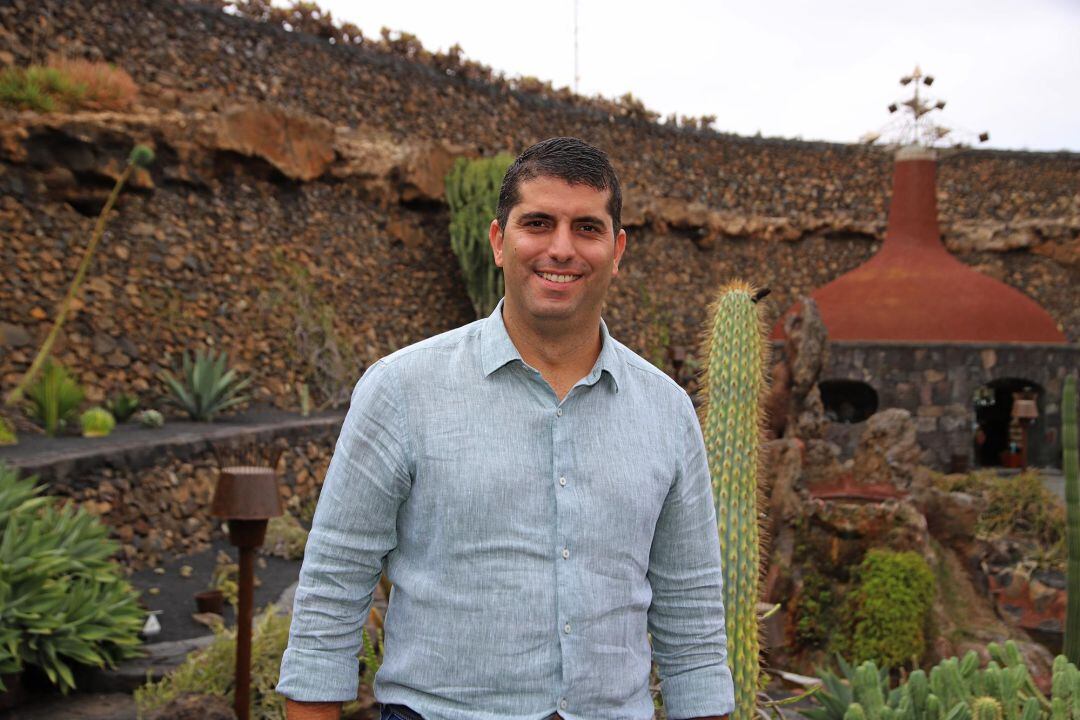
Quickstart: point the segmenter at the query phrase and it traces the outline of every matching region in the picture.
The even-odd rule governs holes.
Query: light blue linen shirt
[[[568,720],[642,719],[654,717],[649,689],[650,657],[656,656],[669,718],[727,714],[735,705],[727,659],[719,543],[702,436],[691,400],[672,380],[611,337],[601,322],[602,350],[591,372],[560,401],[538,371],[525,364],[504,328],[500,305],[490,317],[405,348],[373,364],[358,382],[325,479],[305,554],[278,691],[298,701],[346,701],[356,698],[361,627],[383,568],[394,585],[385,619],[385,655],[374,685],[379,702],[407,705],[428,720],[539,720],[557,712]]]

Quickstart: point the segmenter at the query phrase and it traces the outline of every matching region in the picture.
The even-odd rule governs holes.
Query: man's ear
[[[620,229],[618,234],[615,239],[614,256],[614,260],[612,273],[612,277],[617,276],[621,259],[625,250],[627,237],[625,229]]]
[[[489,226],[489,239],[492,249],[495,263],[497,267],[503,267],[503,251],[504,235],[497,219],[494,219]]]

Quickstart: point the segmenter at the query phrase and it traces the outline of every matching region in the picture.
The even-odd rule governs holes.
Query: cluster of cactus
[[[824,687],[814,696],[823,707],[802,711],[811,720],[1072,720],[1080,716],[1080,670],[1063,656],[1058,656],[1053,663],[1052,699],[1048,699],[1037,687],[1015,643],[1010,641],[1002,645],[992,643],[986,646],[992,660],[981,670],[978,655],[972,650],[961,659],[949,657],[927,672],[920,669],[911,673],[905,682],[890,691],[888,687],[888,673],[869,660],[854,669],[841,661],[841,669],[846,677],[846,681],[829,672],[820,672]]]
[[[478,317],[485,317],[493,311],[504,292],[502,271],[495,265],[489,239],[489,229],[496,212],[499,192],[503,178],[513,159],[510,155],[500,154],[492,158],[470,159],[458,158],[446,178],[446,195],[451,214],[450,231],[452,250],[458,258],[467,292]]]
[[[731,720],[749,720],[754,717],[760,680],[758,603],[759,599],[761,523],[759,489],[759,448],[763,421],[761,399],[766,389],[767,350],[764,320],[757,300],[764,294],[745,282],[734,281],[721,288],[709,315],[711,322],[703,339],[703,356],[707,358],[704,379],[705,412],[702,427],[712,480],[724,572],[724,596],[729,662],[735,685],[735,709]]]
[[[1073,375],[1065,379],[1062,401],[1063,474],[1065,479],[1067,560],[1067,606],[1065,634],[1063,652],[1070,662],[1080,664],[1080,481],[1078,477],[1077,398],[1077,377]]]

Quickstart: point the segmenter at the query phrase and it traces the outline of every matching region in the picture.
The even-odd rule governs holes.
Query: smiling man
[[[384,720],[546,720],[643,720],[654,717],[649,688],[650,660],[656,657],[668,718],[719,718],[734,709],[732,678],[727,666],[719,546],[702,437],[690,399],[673,381],[610,336],[600,312],[626,247],[618,179],[605,153],[575,138],[552,138],[527,149],[505,174],[490,237],[494,259],[505,275],[505,297],[490,317],[408,347],[373,364],[357,384],[321,494],[307,546],[278,690],[287,696],[290,720],[339,717],[341,702],[356,697],[360,629],[381,571],[394,583],[385,620],[384,660],[374,686]]]

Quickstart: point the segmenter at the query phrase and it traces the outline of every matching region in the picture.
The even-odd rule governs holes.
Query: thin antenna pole
[[[579,65],[578,22],[578,14],[579,0],[574,0],[574,93],[578,95],[580,78],[579,71]]]

